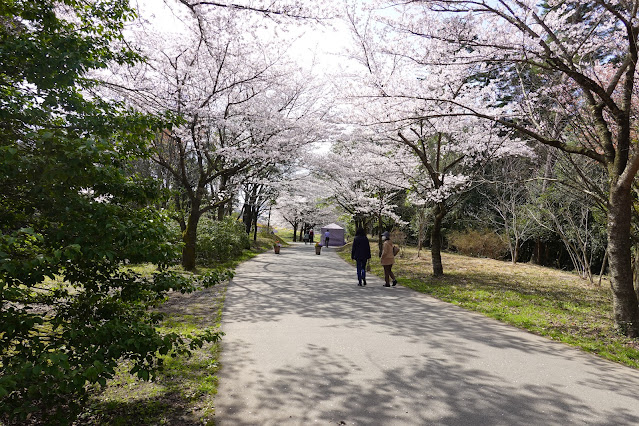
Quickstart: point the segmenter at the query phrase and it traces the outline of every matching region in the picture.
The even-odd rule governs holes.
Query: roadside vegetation
[[[422,250],[418,256],[416,247],[403,246],[394,268],[401,285],[512,325],[634,368],[639,368],[639,343],[616,332],[611,316],[612,308],[609,281],[604,276],[601,286],[593,285],[587,280],[581,279],[578,274],[529,264],[513,264],[509,262],[450,253],[441,253],[448,270],[444,276],[435,278],[432,274],[430,252]],[[95,386],[87,408],[75,424],[92,425],[163,424],[197,425],[213,423],[215,410],[213,402],[216,394],[221,342],[206,344],[188,356],[171,354],[164,356],[164,368],[152,381],[145,381],[128,372],[129,365],[123,363],[105,388]],[[160,326],[162,332],[174,332],[184,336],[206,327],[219,328],[228,281],[207,289],[189,294],[173,293],[159,311],[165,316]],[[292,238],[292,231],[280,230],[274,234],[260,231],[256,241],[250,241],[250,247],[237,256],[222,263],[222,267],[233,269],[240,263],[268,250],[277,242],[285,244]],[[135,272],[151,275],[155,270],[153,265],[136,265]],[[338,250],[341,257],[350,262],[350,244]],[[196,272],[180,272],[196,276],[212,272],[212,268],[201,267]],[[383,276],[382,267],[373,259],[372,274]]]
[[[576,273],[528,264],[514,264],[510,262],[484,258],[469,257],[451,253],[442,253],[442,258],[447,268],[446,275],[433,277],[429,251],[422,251],[417,258],[417,248],[404,246],[393,268],[399,284],[464,308],[545,337],[562,342],[607,359],[639,369],[639,341],[620,334],[615,327],[612,317],[612,298],[609,280],[604,277],[600,286],[583,279]],[[373,274],[383,277],[383,270],[374,257],[371,264]],[[339,255],[350,263],[350,244],[339,250]]]
[[[185,425],[206,424],[212,417],[214,412],[212,402],[216,392],[217,382],[215,375],[218,369],[219,342],[210,342],[195,350],[189,356],[172,353],[160,356],[163,362],[163,367],[152,380],[143,380],[129,372],[131,365],[126,362],[121,363],[114,376],[104,387],[94,386],[85,411],[80,415],[76,425],[121,425],[180,424]],[[202,329],[211,328],[218,331],[227,283],[227,281],[210,288],[188,294],[174,293],[169,296],[169,300],[157,310],[163,314],[163,318],[158,327],[161,333],[177,333],[183,338]],[[202,268],[196,275],[209,272]]]
[[[81,425],[141,425],[164,424],[194,425],[213,424],[214,408],[213,401],[217,391],[217,372],[220,366],[218,361],[221,350],[221,342],[206,343],[200,348],[193,350],[190,356],[173,353],[161,356],[164,367],[151,381],[143,380],[129,372],[131,365],[125,362],[120,365],[112,379],[108,380],[105,387],[93,386],[87,407],[74,424]],[[167,301],[156,310],[164,316],[158,327],[161,334],[176,333],[184,338],[203,329],[209,328],[219,331],[228,280],[209,288],[186,294],[172,292]],[[187,276],[198,277],[225,269],[234,269],[238,264],[272,248],[277,238],[270,233],[260,232],[255,241],[246,239],[250,247],[239,251],[229,248],[235,254],[218,262],[215,268],[201,267],[193,272],[184,271],[180,266],[173,269]],[[226,231],[226,238],[235,241],[241,241],[247,234],[231,232],[232,224],[221,225]],[[156,269],[155,265],[145,264],[131,267],[138,273],[150,276]],[[210,248],[214,246],[208,233],[202,231],[201,242]],[[216,258],[219,254],[212,248],[208,253]],[[221,232],[218,238],[224,238]]]
[[[633,2],[529,2],[502,0],[498,9],[488,1],[381,2],[376,9],[364,2],[310,2],[274,0],[261,7],[220,2],[162,2],[180,25],[160,24],[162,12],[145,3],[126,0],[14,0],[0,2],[0,127],[0,395],[0,424],[72,424],[116,424],[204,423],[212,417],[220,316],[227,282],[238,263],[330,222],[380,235],[388,229],[403,248],[396,270],[404,286],[637,368],[639,328],[639,140],[636,136],[638,80],[636,74],[639,10]],[[350,34],[348,73],[324,73],[297,61],[296,34],[314,32],[314,25],[342,17]],[[290,224],[294,231],[261,232],[263,222]],[[403,245],[432,241],[430,257]],[[537,31],[529,26],[531,15],[549,24]],[[448,254],[445,250],[502,260],[475,259]],[[497,25],[489,26],[476,16],[490,17]],[[612,278],[601,284],[597,272]],[[503,40],[518,40],[517,46],[504,45]]]

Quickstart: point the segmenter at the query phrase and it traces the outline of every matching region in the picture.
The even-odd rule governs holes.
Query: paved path
[[[282,248],[281,254],[265,253],[240,266],[228,289],[222,327],[225,332],[218,394],[216,402],[216,425],[352,425],[605,425],[639,425],[639,371],[617,365],[403,288],[382,288],[383,280],[370,276],[366,288],[357,287],[354,268],[339,258],[331,248],[315,256],[313,246],[298,245]]]

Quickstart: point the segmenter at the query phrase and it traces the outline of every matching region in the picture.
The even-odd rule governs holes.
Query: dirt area
[[[225,282],[206,289],[191,293],[183,294],[179,292],[172,292],[169,296],[169,300],[158,309],[158,311],[170,316],[177,315],[181,316],[185,315],[194,317],[194,321],[203,326],[213,326],[219,320],[218,313],[223,304],[224,297],[228,283]]]
[[[80,425],[106,425],[121,424],[149,425],[162,424],[192,426],[211,423],[214,413],[213,401],[217,390],[217,377],[219,348],[218,344],[207,343],[200,349],[194,350],[191,357],[165,358],[165,368],[153,381],[145,382],[128,373],[128,366],[123,364],[115,377],[107,383],[107,387],[97,392],[91,399],[88,409],[75,424]],[[217,328],[221,319],[221,312],[228,283],[224,282],[210,288],[187,294],[174,292],[169,295],[169,300],[158,309],[167,316],[162,326],[165,330],[188,334],[208,327]]]

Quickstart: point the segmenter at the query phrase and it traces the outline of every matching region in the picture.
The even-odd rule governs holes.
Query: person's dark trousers
[[[385,283],[388,284],[392,278],[393,283],[395,281],[395,277],[392,271],[392,265],[383,265],[385,278]]]
[[[326,238],[325,241],[325,247],[328,247],[329,242],[329,238]]]
[[[357,259],[356,261],[357,275],[359,283],[363,283],[361,281],[366,279],[366,267],[367,259]]]

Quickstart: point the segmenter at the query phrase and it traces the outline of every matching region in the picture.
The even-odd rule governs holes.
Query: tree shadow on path
[[[384,288],[379,278],[369,276],[367,288],[358,287],[354,268],[329,250],[316,257],[313,250],[297,245],[282,251],[280,255],[264,254],[241,266],[229,288],[223,319],[224,340],[219,394],[216,400],[216,424],[302,424],[319,421],[335,424],[452,424],[495,425],[535,424],[556,425],[569,423],[598,424],[639,424],[639,401],[635,395],[639,385],[639,373],[456,307],[404,288]]]

